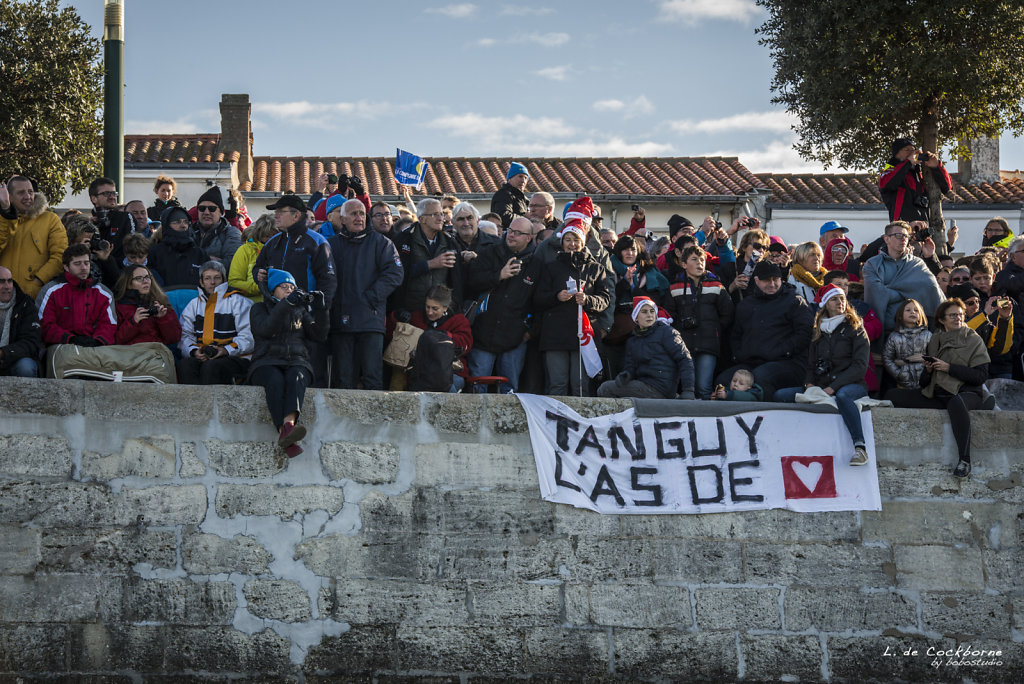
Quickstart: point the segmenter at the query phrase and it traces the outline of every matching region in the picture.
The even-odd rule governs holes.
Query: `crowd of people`
[[[938,159],[899,139],[879,186],[892,217],[877,240],[857,250],[838,221],[822,224],[819,241],[793,245],[765,231],[758,217],[737,216],[727,227],[709,215],[698,226],[683,216],[673,215],[663,237],[647,229],[645,209],[636,205],[626,232],[604,229],[600,208],[583,195],[558,212],[550,192],[525,193],[529,170],[514,161],[487,214],[451,195],[414,199],[408,186],[397,205],[370,198],[360,178],[322,174],[310,199],[285,193],[254,223],[239,192],[212,186],[189,208],[177,201],[175,180],[161,175],[154,183],[154,201],[120,203],[114,181],[100,177],[89,186],[92,214],[69,211],[59,219],[31,179],[17,175],[0,185],[0,375],[54,376],[52,349],[67,344],[89,347],[163,344],[175,351],[177,382],[195,384],[253,383],[264,387],[281,446],[293,457],[305,432],[300,419],[305,389],[311,386],[375,390],[496,391],[724,401],[832,401],[850,430],[854,466],[868,462],[858,411],[865,397],[891,399],[897,406],[946,408],[961,452],[956,475],[970,473],[970,409],[993,407],[984,383],[991,378],[1022,379],[1021,356],[1024,243],[999,216],[987,223],[981,252],[954,260],[955,227],[937,247],[924,212],[922,173],[931,173],[941,185],[950,179]],[[582,349],[590,341],[600,360],[596,370]]]

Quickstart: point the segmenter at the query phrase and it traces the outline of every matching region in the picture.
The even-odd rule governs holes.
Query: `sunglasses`
[[[752,243],[752,245],[751,245],[754,249],[763,250],[767,249],[767,245],[766,245],[762,243]]]
[[[220,208],[215,205],[199,205],[196,209],[200,212],[214,212]]]
[[[955,277],[951,278],[951,282],[958,283],[963,282],[967,282],[969,279],[969,277],[965,277],[957,276],[959,277]]]

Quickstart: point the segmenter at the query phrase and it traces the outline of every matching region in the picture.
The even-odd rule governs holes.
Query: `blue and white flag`
[[[413,186],[418,188],[422,185],[425,175],[428,166],[426,160],[396,147],[396,160],[394,178],[398,184]]]

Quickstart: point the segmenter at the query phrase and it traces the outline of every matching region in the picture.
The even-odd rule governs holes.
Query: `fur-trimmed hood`
[[[28,219],[33,219],[39,216],[49,208],[47,195],[40,191],[35,192],[33,202],[28,211],[23,216]]]

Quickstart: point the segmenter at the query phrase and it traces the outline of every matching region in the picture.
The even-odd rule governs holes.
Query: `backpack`
[[[444,331],[429,329],[422,333],[412,356],[408,387],[410,391],[448,392],[453,382],[453,363],[456,359],[454,343]]]

